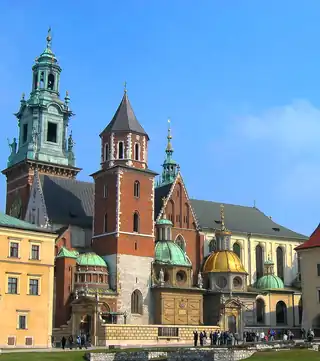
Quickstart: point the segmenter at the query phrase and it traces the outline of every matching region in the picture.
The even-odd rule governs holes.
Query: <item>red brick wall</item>
[[[186,245],[186,252],[193,266],[194,282],[196,282],[198,272],[199,272],[203,257],[203,248],[204,236],[200,234],[200,232],[196,230],[195,220],[192,214],[191,205],[189,201],[183,185],[182,180],[178,180],[173,190],[170,198],[167,204],[165,212],[167,217],[173,222],[173,227],[172,231],[173,239],[174,240],[180,235],[184,238]]]
[[[76,264],[76,260],[71,258],[56,258],[55,268],[56,290],[56,301],[55,328],[67,323],[66,322],[70,319],[69,299],[71,291],[72,279],[73,272],[71,271]]]
[[[113,235],[105,235],[93,238],[93,247],[96,252],[101,255],[105,255],[118,253],[123,254],[132,254],[144,256],[153,256],[154,252],[153,223],[153,204],[152,200],[153,188],[153,175],[133,169],[121,168],[120,205],[120,213],[119,217],[120,223],[120,232],[125,232],[131,234],[120,234],[118,239]],[[117,206],[117,195],[116,193],[117,175],[113,169],[95,177],[95,205],[94,228],[94,236],[105,233],[116,232],[117,216],[116,212]],[[138,212],[139,216],[139,233],[133,234],[133,220],[134,212]],[[139,181],[140,185],[140,198],[134,198],[134,185],[135,181]],[[104,184],[108,184],[108,198],[104,200],[103,195]],[[107,212],[108,230],[104,233],[104,217]],[[139,234],[150,235],[149,237],[141,236]]]

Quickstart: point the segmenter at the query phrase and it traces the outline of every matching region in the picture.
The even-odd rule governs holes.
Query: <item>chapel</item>
[[[55,231],[57,235],[55,249],[54,328],[67,327],[73,335],[83,331],[96,336],[108,324],[213,325],[239,333],[249,329],[278,328],[300,328],[302,311],[299,258],[295,248],[306,240],[305,236],[279,225],[257,208],[190,198],[178,163],[174,159],[171,128],[169,124],[164,160],[160,174],[148,167],[149,135],[136,116],[125,89],[114,115],[106,116],[105,126],[97,139],[100,143],[100,154],[93,155],[99,160],[100,167],[92,175],[92,182],[85,182],[78,179],[79,172],[85,172],[76,166],[75,142],[69,126],[74,116],[69,93],[61,98],[61,68],[53,51],[51,33],[48,32],[45,49],[36,60],[32,68],[31,92],[29,96],[22,95],[16,116],[18,133],[11,143],[7,167],[2,172],[7,178],[6,212],[12,216]]]

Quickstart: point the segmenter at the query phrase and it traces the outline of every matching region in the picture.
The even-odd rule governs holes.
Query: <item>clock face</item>
[[[19,195],[17,195],[14,200],[11,206],[10,210],[10,214],[11,216],[16,218],[20,218],[22,214],[22,203],[21,199]]]

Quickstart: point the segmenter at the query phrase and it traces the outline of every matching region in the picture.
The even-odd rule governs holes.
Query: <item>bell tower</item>
[[[138,121],[131,106],[126,89],[120,104],[111,121],[100,135],[101,141],[101,169],[92,175],[95,184],[94,218],[92,247],[100,256],[104,257],[114,277],[110,284],[118,293],[118,312],[127,314],[127,323],[145,324],[149,323],[150,316],[147,301],[150,296],[150,272],[154,254],[154,179],[157,174],[148,169],[147,159],[148,135]]]
[[[18,138],[13,138],[13,142],[9,141],[10,153],[6,169],[1,172],[7,176],[7,193],[6,212],[18,218],[24,218],[29,198],[30,187],[32,183],[35,169],[40,173],[46,173],[52,175],[74,178],[80,170],[75,165],[74,143],[71,131],[68,137],[67,131],[70,119],[73,114],[70,108],[70,98],[67,91],[64,99],[60,100],[60,76],[62,70],[55,55],[52,50],[52,42],[51,29],[49,29],[46,41],[46,48],[36,60],[32,68],[32,84],[30,96],[27,100],[24,93],[20,101],[20,109],[15,115],[18,121],[18,127],[19,131]]]

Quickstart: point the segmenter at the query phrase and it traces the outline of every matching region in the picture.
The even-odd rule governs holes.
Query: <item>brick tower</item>
[[[6,169],[1,172],[6,175],[7,185],[6,212],[17,218],[24,219],[29,199],[29,195],[35,169],[40,173],[45,173],[65,177],[74,178],[81,169],[75,167],[75,158],[73,150],[74,143],[71,134],[67,140],[67,130],[70,118],[73,114],[69,105],[70,99],[67,92],[64,100],[61,100],[59,92],[61,68],[51,48],[51,30],[48,31],[46,48],[36,60],[32,68],[33,73],[32,88],[29,98],[25,99],[24,93],[20,102],[20,109],[15,115],[18,121],[19,133],[18,139],[14,138],[9,144],[11,152],[9,156]]]
[[[157,174],[148,169],[147,160],[148,145],[149,137],[136,118],[125,90],[122,100],[113,118],[100,135],[101,141],[101,169],[92,175],[95,183],[95,198],[92,245],[95,251],[107,261],[111,273],[115,275],[114,279],[110,283],[118,291],[118,312],[123,312],[127,314],[127,322],[137,324],[148,324],[152,318],[149,308],[151,263],[154,255],[154,179]],[[118,318],[120,322],[124,318]]]

